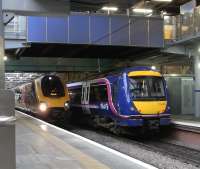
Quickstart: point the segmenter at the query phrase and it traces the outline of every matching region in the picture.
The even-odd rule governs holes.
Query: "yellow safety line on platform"
[[[26,119],[26,121],[23,119],[19,119],[20,124],[23,124],[34,131],[36,133],[40,135],[50,143],[54,146],[61,150],[63,152],[68,156],[69,156],[78,161],[81,166],[86,169],[110,169],[110,168],[98,161],[88,155],[85,154],[76,148],[70,145],[53,135],[47,132],[42,131],[39,127],[34,125],[30,120]]]

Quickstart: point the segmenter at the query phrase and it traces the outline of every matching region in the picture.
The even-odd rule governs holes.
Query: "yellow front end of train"
[[[58,77],[53,75],[47,75],[49,76],[44,76],[34,80],[32,83],[29,83],[19,87],[15,93],[19,96],[16,100],[16,106],[24,109],[31,112],[35,115],[38,116],[43,119],[48,120],[53,120],[57,119],[64,118],[67,116],[69,107],[68,102],[69,104],[69,97],[67,89],[64,82]]]
[[[133,83],[137,84],[138,89],[141,89],[137,91],[139,92],[134,94],[138,97],[133,101],[133,105],[141,115],[160,115],[164,113],[165,113],[167,106],[167,100],[166,93],[163,82],[165,82],[162,80],[162,76],[159,72],[153,71],[133,71],[135,72],[131,72],[128,74],[129,78],[134,80],[135,82]]]

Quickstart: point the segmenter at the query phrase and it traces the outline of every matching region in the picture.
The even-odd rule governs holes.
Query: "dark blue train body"
[[[108,128],[113,127],[121,126],[128,127],[141,127],[146,126],[150,128],[158,128],[161,126],[166,126],[170,125],[170,113],[169,100],[167,88],[166,83],[164,79],[159,72],[158,72],[146,67],[137,67],[133,68],[128,68],[118,72],[114,72],[107,75],[103,75],[96,77],[93,79],[75,83],[67,84],[71,100],[70,106],[73,114],[77,115],[81,112],[90,116],[93,121],[100,125]]]

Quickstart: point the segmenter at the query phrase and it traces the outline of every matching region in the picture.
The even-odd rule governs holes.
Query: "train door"
[[[91,112],[89,107],[89,103],[90,89],[90,83],[86,82],[85,81],[82,85],[82,96],[81,100],[82,108],[83,112],[87,114],[91,114]]]

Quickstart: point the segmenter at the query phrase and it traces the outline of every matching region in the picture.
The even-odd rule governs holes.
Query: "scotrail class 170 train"
[[[129,128],[146,127],[150,129],[157,128],[170,125],[170,109],[168,99],[168,93],[166,83],[164,79],[160,73],[151,69],[147,67],[137,67],[133,68],[127,68],[120,71],[101,75],[85,81],[67,84],[70,96],[70,107],[72,114],[78,117],[80,112],[85,115],[89,116],[92,121],[98,125],[108,128],[112,129],[117,127],[124,128]]]
[[[36,116],[48,121],[55,120],[57,120],[66,116],[67,117],[68,110],[69,106],[69,97],[67,89],[65,85],[61,80],[60,78],[54,75],[47,75],[36,79],[29,83],[21,85],[21,86],[15,88],[14,90],[15,92],[16,108],[25,110],[28,112],[32,112],[32,114],[36,115]]]

